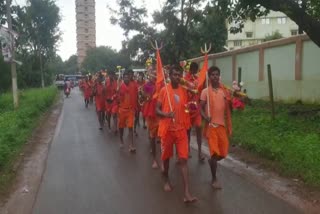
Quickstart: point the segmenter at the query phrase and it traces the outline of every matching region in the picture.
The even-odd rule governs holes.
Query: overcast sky
[[[109,20],[110,14],[108,13],[107,4],[114,6],[111,8],[116,8],[116,0],[96,0],[96,40],[97,46],[110,46],[118,51],[121,47],[121,41],[124,40],[123,32],[120,27],[111,25]],[[76,54],[76,35],[75,4],[75,0],[56,0],[57,5],[59,6],[62,19],[59,27],[62,33],[62,39],[58,47],[58,53],[62,58],[64,60],[68,59],[71,55]],[[147,7],[150,15],[152,11],[159,9],[165,0],[134,0],[139,3],[144,2]],[[26,0],[13,0],[18,4],[25,4]]]

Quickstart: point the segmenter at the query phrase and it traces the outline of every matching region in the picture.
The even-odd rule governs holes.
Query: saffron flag
[[[198,91],[201,91],[204,83],[206,79],[206,76],[208,68],[208,54],[206,53],[204,57],[204,63],[199,73],[198,82]]]
[[[165,80],[163,68],[160,54],[160,50],[158,49],[156,53],[156,61],[157,59],[156,66],[156,90],[154,95],[153,98],[156,98],[160,92],[161,89],[164,83],[164,79]]]

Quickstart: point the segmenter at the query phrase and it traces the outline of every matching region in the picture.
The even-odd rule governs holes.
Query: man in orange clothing
[[[103,82],[103,78],[102,74],[98,74],[96,85],[94,87],[94,94],[95,98],[96,110],[97,113],[100,126],[99,129],[102,130],[103,128],[104,121],[105,103],[105,86],[101,83]]]
[[[143,117],[146,118],[148,129],[149,134],[151,151],[153,158],[152,168],[155,169],[159,167],[158,163],[156,159],[156,141],[158,134],[159,119],[156,114],[156,107],[157,99],[154,95],[156,90],[155,81],[156,83],[156,74],[154,71],[150,71],[148,80],[144,85],[142,89],[142,95],[144,100]]]
[[[188,131],[189,151],[190,153],[190,142],[191,128],[195,126],[196,132],[196,136],[198,147],[198,157],[200,161],[204,161],[204,157],[202,153],[202,126],[201,128],[202,123],[200,109],[200,93],[196,94],[189,92],[188,93],[188,101],[190,104],[189,110],[190,114],[191,126],[192,126]],[[194,62],[192,62],[190,66],[190,70],[188,74],[187,74],[185,78],[186,80],[187,81],[193,85],[193,89],[198,89],[198,77],[196,76],[198,72],[199,68],[198,64]]]
[[[134,146],[133,133],[134,117],[137,104],[137,99],[138,91],[136,86],[130,80],[130,71],[128,71],[123,74],[123,82],[120,86],[119,93],[118,117],[119,121],[118,126],[120,134],[121,147],[123,147],[124,143],[123,138],[124,129],[126,126],[129,130],[130,141],[131,141],[129,145],[129,151],[131,152],[135,152],[136,150]]]
[[[214,189],[220,189],[221,187],[217,180],[216,174],[217,168],[217,162],[221,160],[227,156],[229,144],[228,139],[228,135],[230,136],[232,133],[231,118],[231,100],[229,91],[220,83],[220,69],[215,66],[211,66],[208,71],[209,82],[210,82],[208,87],[202,91],[200,100],[201,110],[201,114],[204,119],[207,123],[204,132],[206,139],[207,137],[211,157],[208,161],[211,169],[212,178],[212,182],[211,184]]]
[[[173,155],[173,147],[175,144],[179,160],[179,165],[181,170],[184,183],[184,202],[188,203],[196,201],[197,199],[191,195],[189,190],[188,171],[187,161],[188,159],[188,142],[187,131],[190,127],[190,120],[189,116],[185,111],[185,105],[187,102],[187,92],[179,84],[182,73],[182,67],[178,66],[172,66],[169,70],[169,75],[171,83],[164,87],[160,91],[156,108],[156,112],[160,117],[158,134],[161,139],[161,147],[162,153],[161,158],[163,161],[163,175],[165,179],[164,190],[167,191],[172,191],[172,187],[170,182],[168,173],[169,171],[169,163],[170,159]]]
[[[117,116],[118,108],[116,100],[117,86],[118,85],[115,73],[116,72],[110,71],[108,73],[108,77],[105,82],[106,88],[106,118],[108,125],[109,130],[111,130],[111,116],[113,119],[115,129],[113,130],[116,134],[117,130]]]
[[[85,107],[88,108],[89,100],[92,92],[91,85],[90,85],[88,77],[85,77],[85,80],[82,81],[82,87],[84,98],[85,103]]]

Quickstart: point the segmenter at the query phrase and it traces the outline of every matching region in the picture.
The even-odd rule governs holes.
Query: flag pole
[[[169,107],[171,112],[173,112],[173,109],[169,93],[167,85],[165,75],[165,71],[164,73],[163,67],[159,68],[161,69],[163,77],[164,85],[166,92],[168,100]],[[160,49],[156,40],[155,41],[155,47],[152,45],[154,49],[158,52],[163,48],[161,46]],[[173,118],[172,117],[172,121],[175,122],[175,119]]]

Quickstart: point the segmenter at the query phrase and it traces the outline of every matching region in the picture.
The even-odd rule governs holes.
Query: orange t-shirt
[[[226,106],[225,101],[225,96],[224,91],[220,88],[219,88],[216,90],[212,89],[212,87],[210,87],[209,90],[209,103],[210,109],[211,123],[217,124],[220,125],[225,126],[225,110]],[[208,94],[207,95],[208,89],[209,88],[206,88],[202,91],[200,99],[207,102]],[[206,113],[208,116],[208,104],[206,104]]]
[[[108,78],[106,81],[105,85],[106,87],[106,97],[107,99],[111,99],[116,93],[117,87],[117,81],[115,80],[112,81]]]
[[[179,87],[178,89],[172,89],[173,93],[173,98],[171,103],[173,112],[175,113],[174,121],[170,119],[170,123],[168,129],[168,131],[177,131],[185,128],[185,124],[182,122],[185,120],[181,119],[184,117],[183,112],[185,108],[186,107],[184,107],[186,103],[184,99],[183,89]],[[164,103],[165,101],[163,100],[168,99],[167,95],[166,90],[162,89],[160,92],[158,99],[158,102]]]
[[[119,104],[119,108],[124,109],[128,109],[132,108],[132,104],[131,102],[129,90],[129,86],[128,86],[124,83],[122,83],[120,87],[119,93],[119,97],[120,101]]]

